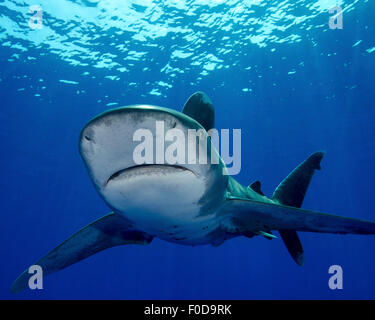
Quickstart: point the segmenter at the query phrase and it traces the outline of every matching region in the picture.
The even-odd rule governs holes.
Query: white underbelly
[[[217,226],[213,215],[200,215],[200,206],[199,201],[206,191],[205,181],[189,171],[166,167],[164,170],[148,168],[134,172],[127,173],[123,176],[110,182],[103,192],[104,197],[109,204],[133,223],[135,227],[150,234],[166,240],[189,244],[199,244],[205,242],[208,234],[214,230]]]

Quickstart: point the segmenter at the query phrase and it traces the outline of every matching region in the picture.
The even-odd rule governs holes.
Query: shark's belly
[[[183,244],[201,244],[211,242],[210,234],[218,227],[214,214],[202,215],[199,201],[204,196],[206,189],[205,181],[189,171],[180,169],[166,167],[166,168],[154,170],[150,168],[130,174],[115,180],[107,187],[104,195],[106,200],[115,210],[123,215],[133,223],[136,228],[162,239]]]

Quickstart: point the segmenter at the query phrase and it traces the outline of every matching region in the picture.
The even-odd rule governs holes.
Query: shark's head
[[[196,206],[200,215],[210,214],[223,197],[227,182],[227,176],[223,174],[224,164],[214,148],[206,131],[197,121],[182,113],[169,109],[146,105],[135,105],[107,111],[95,118],[86,125],[82,131],[80,138],[80,152],[90,175],[98,191],[107,203],[115,210],[121,212],[127,212],[145,210],[149,212],[167,210],[182,213],[187,206]]]

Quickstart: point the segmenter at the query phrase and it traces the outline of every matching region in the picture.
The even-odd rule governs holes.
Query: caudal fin
[[[309,157],[297,167],[281,182],[272,195],[272,199],[277,201],[283,205],[295,207],[301,207],[307,190],[314,172],[321,169],[320,163],[325,153],[323,152],[316,152]]]
[[[300,208],[303,202],[307,190],[315,170],[321,170],[320,163],[324,155],[324,152],[316,152],[309,157],[290,173],[279,185],[273,193],[272,199],[283,205],[285,205]],[[298,235],[296,231],[284,231],[280,230],[279,232],[282,239],[290,254],[296,263],[301,266],[304,264],[304,253],[302,245]]]

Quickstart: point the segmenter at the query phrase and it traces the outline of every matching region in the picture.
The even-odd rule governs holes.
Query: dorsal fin
[[[202,92],[196,92],[188,99],[183,108],[183,113],[189,116],[194,119],[202,125],[205,129],[207,131],[214,128],[214,108],[212,102],[206,94]]]
[[[264,194],[261,190],[261,183],[260,181],[256,181],[252,183],[249,187],[250,188],[259,194],[263,196],[264,196]]]

